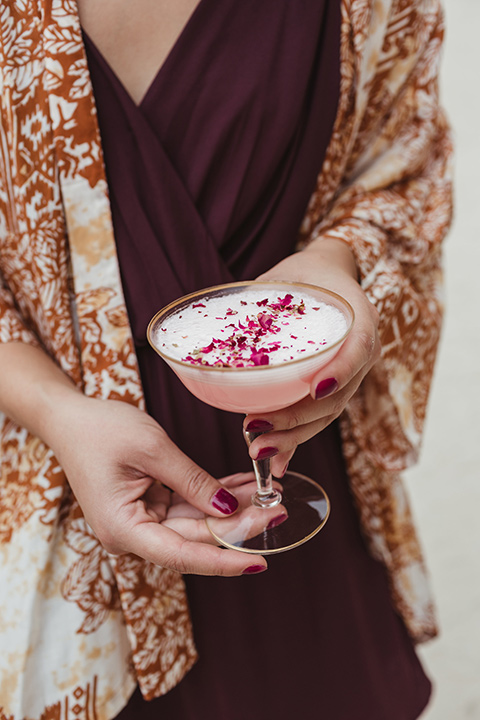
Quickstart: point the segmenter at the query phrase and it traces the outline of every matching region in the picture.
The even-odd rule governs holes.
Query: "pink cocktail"
[[[354,314],[349,303],[336,294],[322,288],[298,283],[253,281],[236,283],[205,289],[178,299],[156,314],[149,324],[147,335],[150,343],[194,395],[208,404],[223,410],[250,414],[269,412],[290,406],[308,395],[314,375],[335,356],[351,330]],[[268,460],[254,461],[257,490],[244,493],[243,509],[232,518],[222,519],[208,518],[208,525],[213,535],[224,545],[251,552],[277,552],[294,547],[316,534],[328,518],[329,502],[323,489],[309,478],[290,472],[282,479],[273,481]],[[281,512],[289,518],[277,527],[269,528],[272,508],[281,504]],[[309,509],[304,519],[298,515],[302,494]],[[264,525],[254,513],[268,510]],[[247,441],[252,442],[259,433],[247,433]],[[312,507],[316,510],[317,519],[312,521]],[[289,495],[294,502],[289,510]]]

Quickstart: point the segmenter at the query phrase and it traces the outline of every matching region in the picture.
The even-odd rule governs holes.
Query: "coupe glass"
[[[148,341],[195,397],[216,408],[246,414],[261,414],[285,408],[297,402],[307,395],[314,375],[335,356],[351,330],[354,319],[353,309],[346,300],[329,290],[301,283],[248,281],[227,284],[200,290],[176,300],[161,310],[152,318],[147,331]],[[195,364],[170,356],[162,341],[162,328],[167,319],[174,315],[180,316],[183,309],[192,303],[196,304],[215,296],[245,293],[250,287],[259,288],[270,296],[284,294],[307,295],[340,310],[346,321],[346,330],[338,340],[311,354],[277,364],[248,367],[223,367]],[[255,480],[232,489],[239,501],[239,509],[234,515],[222,518],[207,517],[206,522],[211,533],[222,546],[251,553],[270,554],[289,550],[305,542],[317,534],[326,523],[330,510],[328,495],[316,481],[290,470],[281,478],[273,478],[270,469],[270,459],[253,461]],[[262,432],[243,432],[248,445]],[[211,340],[205,336],[205,345]]]

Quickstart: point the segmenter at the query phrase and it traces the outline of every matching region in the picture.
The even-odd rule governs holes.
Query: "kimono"
[[[439,104],[437,74],[443,34],[443,16],[438,0],[342,0],[340,102],[327,154],[298,237],[298,251],[314,239],[331,236],[349,244],[355,256],[362,287],[379,310],[382,354],[341,417],[343,449],[361,526],[372,554],[387,568],[393,602],[414,641],[423,641],[436,634],[436,623],[424,563],[400,475],[418,456],[442,317],[441,245],[451,219],[451,139],[448,123]],[[0,6],[0,78],[2,90],[0,142],[0,342],[24,342],[43,348],[87,395],[145,406],[119,272],[96,112],[75,1],[71,0],[5,0]],[[138,682],[146,699],[162,695],[179,682],[197,658],[182,577],[130,555],[109,556],[86,523],[51,448],[8,418],[0,417],[0,720],[113,718],[125,704]]]

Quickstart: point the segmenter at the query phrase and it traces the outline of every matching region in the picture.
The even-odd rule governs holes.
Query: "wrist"
[[[58,458],[61,451],[62,442],[67,430],[71,428],[73,419],[77,416],[80,405],[87,399],[78,388],[68,382],[47,382],[43,384],[37,396],[32,411],[32,424],[35,432],[53,451]]]
[[[56,417],[58,409],[61,405],[70,402],[71,398],[81,397],[81,393],[72,381],[47,354],[43,352],[40,348],[20,343],[6,343],[0,346],[0,411],[17,423],[49,444],[53,428],[59,422]]]
[[[354,279],[358,281],[359,274],[354,254],[350,247],[347,243],[340,239],[328,237],[319,237],[307,245],[302,252],[314,254],[318,262],[327,263],[331,267],[335,267],[339,270],[346,273]]]

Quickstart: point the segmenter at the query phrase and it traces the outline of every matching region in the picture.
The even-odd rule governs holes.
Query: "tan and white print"
[[[447,124],[438,103],[437,72],[444,24],[438,0],[342,0],[341,95],[334,131],[321,174],[300,234],[300,246],[319,236],[337,236],[353,247],[364,289],[381,312],[382,357],[346,410],[342,422],[344,450],[362,525],[372,551],[388,568],[394,600],[413,638],[419,641],[435,634],[435,622],[423,562],[399,473],[417,457],[441,321],[441,243],[451,219],[451,144]],[[122,400],[143,407],[142,392],[121,287],[95,110],[75,0],[1,0],[0,5],[0,79],[2,98],[0,134],[0,341],[40,344],[88,395]],[[109,720],[120,711],[138,682],[146,698],[160,695],[179,682],[196,658],[182,577],[129,556],[108,557],[87,525],[51,450],[4,416],[0,421],[0,720]]]

